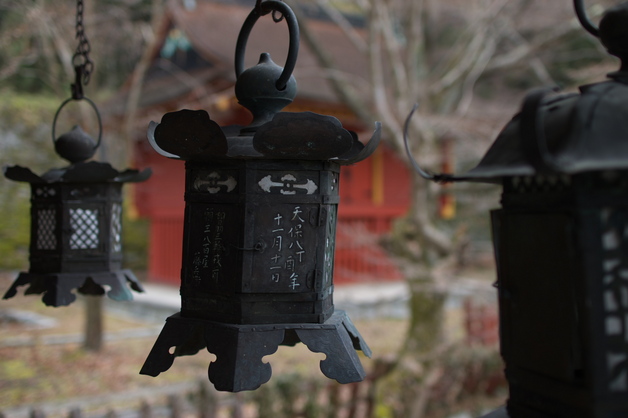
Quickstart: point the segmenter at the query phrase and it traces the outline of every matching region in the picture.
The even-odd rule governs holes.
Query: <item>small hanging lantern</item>
[[[254,115],[251,125],[220,128],[204,111],[183,110],[164,115],[160,124],[151,123],[148,136],[155,150],[165,156],[186,161],[186,201],[180,313],[169,317],[140,373],[155,376],[171,367],[176,356],[195,353],[204,348],[218,356],[209,368],[209,378],[218,390],[231,391],[253,390],[270,379],[271,367],[261,358],[275,352],[279,345],[292,345],[303,341],[312,351],[325,353],[328,357],[320,363],[324,375],[343,383],[361,381],[365,374],[355,349],[370,357],[370,350],[346,314],[334,309],[332,277],[340,166],[363,160],[374,151],[379,141],[380,126],[366,147],[359,142],[355,134],[344,129],[336,118],[310,113],[279,112],[294,99],[297,84],[291,75],[297,59],[299,36],[297,21],[291,9],[280,1],[264,1],[257,4],[244,23],[237,42],[235,64],[237,79],[235,90],[238,101]],[[258,17],[272,13],[286,20],[290,35],[289,53],[283,69],[272,62],[268,54],[262,54],[259,64],[243,72],[243,59],[248,36]]]
[[[628,55],[625,47],[628,43],[628,2],[608,10],[597,28],[587,17],[581,0],[574,0],[577,15],[585,28],[600,39],[609,52],[622,60],[621,69],[608,75],[610,80],[581,87],[579,93],[549,96],[549,89],[536,90],[526,97],[521,111],[503,130],[477,167],[462,176],[429,173],[416,167],[423,177],[439,182],[460,181],[494,182],[503,185],[502,207],[492,212],[493,237],[497,264],[501,351],[510,392],[507,408],[486,416],[493,418],[615,418],[628,416],[628,194]]]
[[[117,171],[108,163],[90,161],[101,143],[102,124],[97,107],[91,100],[83,95],[83,85],[88,83],[94,63],[88,58],[89,44],[83,31],[82,18],[82,0],[77,3],[77,35],[79,45],[73,59],[76,78],[72,88],[72,96],[61,104],[55,115],[52,128],[52,137],[55,149],[58,155],[70,162],[70,166],[51,170],[39,176],[27,168],[16,166],[4,167],[4,176],[13,181],[28,182],[31,186],[31,216],[30,267],[28,272],[21,272],[4,296],[4,300],[15,296],[19,287],[29,285],[24,294],[43,294],[42,300],[47,306],[66,306],[76,299],[73,290],[86,295],[102,295],[108,287],[107,295],[116,300],[129,300],[133,298],[126,286],[128,281],[133,291],[143,291],[140,283],[130,270],[122,268],[122,184],[126,182],[137,182],[146,180],[151,173],[149,168],[140,173],[136,170]],[[89,104],[95,113],[98,121],[98,139],[94,140],[78,126],[57,138],[55,132],[58,116],[67,103],[83,101]]]

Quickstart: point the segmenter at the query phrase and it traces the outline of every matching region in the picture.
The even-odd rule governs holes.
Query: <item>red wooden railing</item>
[[[182,259],[183,235],[183,220],[181,216],[175,217],[154,218],[151,220],[148,270],[148,277],[150,281],[179,285]]]
[[[381,246],[381,240],[384,234],[388,232],[394,219],[399,216],[398,211],[382,211],[370,213],[364,211],[356,212],[349,211],[340,211],[337,226],[334,277],[335,283],[350,283],[401,280],[403,276],[391,258]]]

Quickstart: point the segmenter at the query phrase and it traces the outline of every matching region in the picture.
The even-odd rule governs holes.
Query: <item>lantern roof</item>
[[[152,172],[150,168],[145,169],[141,171],[133,169],[127,169],[123,171],[119,171],[112,167],[109,163],[93,161],[76,163],[69,166],[50,170],[41,175],[36,174],[28,168],[16,165],[4,167],[4,173],[5,177],[11,180],[34,184],[41,183],[87,183],[110,182],[126,183],[127,182],[139,182],[147,180],[150,176]]]
[[[610,54],[620,58],[621,64],[619,71],[608,74],[608,80],[580,87],[578,93],[559,94],[549,95],[556,88],[543,88],[532,91],[525,98],[521,110],[505,127],[477,166],[463,175],[429,173],[421,169],[410,155],[406,137],[406,147],[412,162],[417,170],[424,178],[440,182],[457,181],[499,182],[504,177],[561,174],[573,174],[592,171],[628,169],[628,50],[624,48],[628,40],[628,3],[621,4],[606,11],[598,28],[586,16],[581,1],[574,1],[576,13],[585,29],[598,38]]]
[[[579,172],[612,169],[628,169],[628,74],[622,74],[604,82],[580,87],[580,93],[566,94],[550,97],[543,90],[530,93],[524,102],[522,111],[509,122],[477,166],[461,177],[468,179],[486,180],[512,176],[524,176],[549,173],[574,174]]]
[[[340,164],[352,164],[367,158],[379,144],[381,136],[381,126],[378,122],[373,136],[366,146],[359,141],[355,132],[344,129],[337,118],[310,112],[281,112],[252,132],[243,131],[246,127],[233,125],[222,128],[211,119],[205,110],[184,110],[165,114],[160,123],[151,122],[148,131],[148,139],[155,150],[165,156],[176,159],[202,161],[236,158],[324,160],[336,161]]]
[[[196,161],[236,158],[279,159],[333,161],[339,164],[352,164],[367,158],[376,148],[380,140],[381,126],[377,122],[375,133],[366,147],[362,144],[355,133],[344,129],[339,120],[334,117],[308,112],[280,112],[283,108],[292,102],[296,95],[297,85],[292,73],[295,67],[299,48],[299,32],[297,19],[291,9],[281,2],[260,2],[260,10],[255,9],[249,14],[240,31],[236,45],[235,68],[237,79],[235,91],[238,102],[252,113],[253,121],[247,126],[232,125],[222,128],[203,110],[182,110],[165,114],[160,124],[150,122],[147,136],[152,147],[160,154],[171,158]],[[257,65],[244,70],[244,56],[249,35],[258,18],[279,11],[283,17],[276,22],[286,20],[289,33],[289,47],[285,65],[281,67],[273,62],[269,53],[262,53]]]

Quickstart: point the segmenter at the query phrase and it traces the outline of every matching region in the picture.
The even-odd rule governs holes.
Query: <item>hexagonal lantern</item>
[[[251,125],[220,128],[204,111],[183,110],[164,115],[160,124],[151,123],[148,136],[152,146],[162,155],[186,161],[185,210],[183,256],[181,279],[181,312],[169,317],[140,373],[155,376],[168,369],[177,355],[192,354],[205,347],[218,357],[209,367],[209,378],[219,390],[232,391],[253,390],[270,379],[271,365],[262,362],[262,357],[274,353],[280,345],[292,345],[302,341],[313,351],[328,354],[320,364],[324,374],[342,383],[361,381],[365,375],[355,349],[370,355],[370,350],[346,314],[334,310],[332,277],[340,166],[363,160],[374,151],[379,141],[380,125],[366,147],[359,142],[355,134],[344,129],[336,118],[309,113],[279,113],[296,95],[296,83],[291,75],[298,51],[298,25],[293,13],[284,2],[263,1],[253,10],[242,27],[236,47],[236,97],[254,115]],[[271,13],[281,13],[290,30],[290,45],[287,61],[283,69],[272,62],[268,54],[262,54],[259,64],[243,72],[243,55],[249,34],[258,17]]]
[[[4,295],[4,299],[14,297],[19,286],[28,286],[24,294],[43,294],[42,300],[46,305],[58,307],[68,305],[76,299],[75,290],[79,293],[89,295],[101,295],[105,293],[114,300],[131,300],[133,295],[127,288],[127,282],[132,289],[139,292],[143,291],[141,284],[130,270],[122,268],[122,183],[145,181],[151,174],[150,168],[143,171],[127,170],[121,172],[104,162],[88,161],[94,154],[101,142],[102,128],[97,108],[88,98],[80,96],[67,99],[58,110],[53,123],[52,136],[57,154],[70,162],[69,166],[58,169],[52,169],[40,176],[25,167],[11,166],[3,168],[5,177],[11,180],[30,183],[31,189],[31,213],[30,266],[28,272],[22,272]],[[90,104],[98,117],[99,127],[99,136],[96,142],[77,125],[71,131],[55,138],[55,126],[59,113],[66,104],[76,100],[85,100]]]
[[[609,80],[581,87],[579,93],[548,96],[549,89],[536,90],[528,95],[519,114],[507,125],[477,167],[462,176],[429,174],[419,169],[424,177],[437,181],[482,181],[503,184],[502,207],[492,212],[493,237],[497,264],[501,350],[510,391],[507,407],[486,416],[493,418],[616,418],[628,416],[628,65],[625,46],[628,42],[628,3],[608,10],[597,28],[586,17],[581,0],[575,0],[576,11],[584,27],[599,37],[610,53],[622,59],[621,69],[609,75]]]

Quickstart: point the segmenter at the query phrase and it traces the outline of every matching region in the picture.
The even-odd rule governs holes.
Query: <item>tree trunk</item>
[[[103,300],[101,296],[85,296],[85,335],[83,347],[85,350],[97,352],[101,350],[103,346]]]

